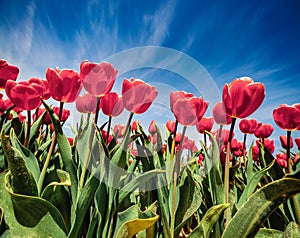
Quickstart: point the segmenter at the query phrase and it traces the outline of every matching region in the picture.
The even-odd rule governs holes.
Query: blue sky
[[[242,76],[250,76],[256,81],[264,82],[266,89],[266,97],[262,106],[252,116],[266,123],[273,123],[272,112],[274,108],[283,103],[291,104],[300,102],[300,46],[300,1],[295,0],[283,1],[276,0],[272,1],[215,1],[187,1],[183,0],[177,1],[107,1],[57,1],[27,1],[1,0],[0,5],[0,57],[19,67],[21,71],[18,80],[26,80],[30,77],[45,77],[45,72],[48,67],[72,68],[78,71],[80,63],[86,59],[93,62],[100,62],[121,51],[143,46],[162,46],[182,52],[199,62],[211,77],[220,92],[224,84],[231,82],[234,78]],[[120,92],[120,85],[124,77],[137,77],[149,82],[155,82],[161,90],[160,94],[167,99],[167,93],[170,89],[191,91],[198,96],[196,90],[184,79],[180,75],[161,69],[146,68],[128,71],[119,77],[116,84],[115,91]],[[154,106],[148,115],[137,116],[136,119],[152,119],[153,113],[158,113],[158,108]],[[171,112],[162,111],[161,122],[172,118]],[[279,128],[275,127],[274,138],[283,133]],[[294,137],[300,135],[295,132]]]

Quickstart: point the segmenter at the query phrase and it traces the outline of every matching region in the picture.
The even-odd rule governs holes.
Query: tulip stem
[[[107,133],[105,141],[105,142],[107,146],[108,142],[110,131],[111,124],[112,120],[112,116],[109,116],[108,124]]]
[[[100,99],[102,98],[98,97],[97,96],[97,101],[95,114],[94,123],[95,124],[97,125],[99,113]]]
[[[243,142],[243,150],[242,148],[243,158],[244,168],[246,169],[247,164],[246,159],[245,153],[246,149],[246,143],[247,135],[245,132]]]
[[[230,129],[229,137],[227,145],[226,155],[225,164],[224,180],[225,188],[225,202],[228,203],[229,201],[229,188],[230,178],[229,174],[230,164],[230,157],[231,149],[230,151],[231,146],[230,146],[233,135],[234,125],[235,127],[236,118],[232,118],[232,121]],[[227,209],[224,214],[225,220],[225,226],[227,222],[228,219],[229,221]]]
[[[206,132],[203,134],[204,138],[204,144],[207,149],[207,137]]]
[[[60,102],[59,115],[59,119],[61,122],[63,110],[64,102]]]
[[[179,147],[177,152],[176,157],[174,168],[173,179],[172,203],[171,220],[171,234],[173,237],[174,233],[175,223],[176,207],[177,203],[176,205],[177,198],[176,200],[177,192],[177,179],[179,175],[180,171],[180,162],[181,158],[182,146],[184,138],[186,132],[187,126],[184,126],[183,128],[182,135],[180,141]]]
[[[290,156],[290,145],[291,131],[288,130],[287,133],[287,141],[286,156],[288,169],[288,173],[292,173],[293,172],[292,169],[292,160]]]
[[[176,135],[178,126],[178,122],[176,119],[175,123],[173,135],[172,145],[171,146],[170,161],[170,172],[169,177],[171,182],[172,175],[173,158],[174,157],[175,149],[175,145]]]
[[[52,142],[49,150],[44,164],[39,178],[37,186],[38,190],[38,194],[41,195],[42,188],[43,186],[44,180],[46,173],[51,157],[52,153],[56,143],[56,136],[55,132],[53,133]]]
[[[24,147],[27,147],[28,145],[30,135],[31,123],[31,111],[29,110],[27,110],[27,126],[26,135],[24,143]]]

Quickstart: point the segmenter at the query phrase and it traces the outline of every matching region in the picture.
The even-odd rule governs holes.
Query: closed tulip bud
[[[118,95],[118,94],[114,92],[110,92],[102,97],[100,101],[100,103],[102,110],[103,113],[108,116],[115,117],[121,114],[124,108],[123,103],[122,97]]]
[[[255,83],[251,78],[247,77],[243,77],[241,78],[237,78],[229,84],[225,84],[223,90],[222,98],[226,111],[231,117],[238,118],[243,118],[247,117],[257,110],[257,109],[262,103],[265,97],[265,89],[263,83]]]
[[[205,131],[206,131],[210,132],[212,129],[214,123],[214,119],[210,117],[204,117],[199,121],[197,122],[196,127],[197,131],[200,133],[205,133]]]
[[[113,129],[114,135],[118,138],[122,138],[124,136],[125,130],[125,126],[118,124],[116,125],[115,125]]]
[[[152,120],[150,124],[148,129],[149,133],[153,136],[155,133],[156,135],[157,129],[155,120]]]
[[[166,126],[166,127],[171,134],[174,134],[175,130],[175,126],[176,122],[172,121],[167,121]]]
[[[258,128],[254,133],[254,135],[258,138],[267,138],[273,133],[274,129],[272,125],[270,124],[263,124],[258,127]]]
[[[239,124],[239,127],[242,133],[243,132],[245,134],[253,134],[262,124],[263,123],[259,123],[254,119],[242,119]]]
[[[287,149],[287,136],[280,136],[280,138],[281,146],[285,149]],[[290,138],[290,148],[294,147],[293,146],[293,140],[291,136]]]

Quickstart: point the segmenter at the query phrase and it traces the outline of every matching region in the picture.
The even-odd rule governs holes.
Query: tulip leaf
[[[30,150],[23,146],[19,140],[18,140],[17,136],[14,131],[15,130],[11,130],[10,136],[11,140],[12,147],[16,149],[20,154],[23,159],[28,170],[28,171],[32,172],[31,173],[37,185],[40,175],[40,170],[37,158],[35,156]]]
[[[31,126],[30,133],[29,141],[29,145],[31,145],[36,137],[37,133],[38,133],[41,126],[44,118],[46,115],[47,111],[44,111],[42,115],[40,115],[40,117],[35,121],[34,122]]]
[[[78,185],[77,178],[77,170],[75,165],[73,161],[71,148],[69,143],[66,137],[63,133],[61,125],[58,117],[50,107],[42,100],[43,103],[50,116],[51,120],[53,124],[59,149],[60,151],[65,170],[70,174],[71,182],[72,183],[71,188],[72,202],[75,203],[77,196],[77,189]]]
[[[300,180],[292,178],[282,178],[282,179],[272,182],[266,185],[254,193],[249,198],[241,207],[229,222],[226,227],[221,238],[238,237],[254,237],[257,232],[261,226],[268,217],[279,205],[285,201],[291,196],[296,194],[300,192]]]
[[[7,224],[5,222],[4,215],[4,211],[2,207],[0,207],[0,236],[2,236],[2,235],[8,228]]]
[[[37,188],[36,183],[34,177],[29,169],[27,168],[25,160],[23,159],[21,154],[20,151],[10,145],[9,138],[8,136],[4,135],[4,133],[2,133],[2,139],[1,137],[2,145],[3,149],[6,156],[10,171],[10,181],[12,189],[15,193],[17,193],[27,195],[33,195],[33,196],[37,195]]]
[[[224,184],[222,180],[222,169],[220,159],[220,155],[219,148],[217,142],[215,138],[212,134],[208,133],[207,133],[211,139],[212,143],[209,151],[208,153],[204,145],[202,147],[204,148],[205,158],[205,164],[208,175],[209,181],[209,185],[211,193],[212,200],[214,205],[220,204],[224,204],[225,202],[225,189]]]
[[[140,210],[137,204],[130,207],[126,210],[122,212],[118,213],[117,219],[115,238],[130,238],[132,237],[139,232],[146,229],[150,228],[159,219],[159,215],[155,213],[157,206],[156,202],[149,207],[149,208],[142,212]]]
[[[94,195],[99,185],[100,181],[99,182],[99,177],[95,174],[91,176],[90,176],[78,197],[76,206],[75,211],[75,216],[72,220],[71,228],[68,237],[79,237],[83,222],[85,218],[87,212],[90,207],[91,202],[93,201]]]
[[[228,208],[231,205],[228,203],[226,204],[224,204],[216,205],[207,210],[207,211],[199,223],[199,225],[192,231],[188,237],[191,238],[195,238],[202,237],[206,238],[210,237],[210,234],[211,230],[222,214],[224,210]]]
[[[11,184],[11,174],[12,173],[8,172],[5,177],[6,190],[8,191],[11,197],[12,202],[16,219],[21,225],[29,227],[33,227],[37,225],[44,216],[49,213],[60,228],[65,232],[67,231],[63,218],[58,209],[48,201],[38,197],[19,194],[15,193],[12,189]]]
[[[282,238],[284,233],[284,232],[277,230],[274,229],[260,228],[256,235],[255,234],[255,238]]]
[[[275,162],[275,160],[274,160],[266,167],[256,172],[250,180],[246,187],[243,191],[240,198],[239,199],[238,204],[237,202],[237,207],[240,208],[251,194],[253,193],[262,177],[266,174],[268,170],[272,168]]]

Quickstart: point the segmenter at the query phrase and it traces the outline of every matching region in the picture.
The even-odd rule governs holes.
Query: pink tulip
[[[82,96],[78,96],[75,103],[76,103],[76,108],[79,112],[84,113],[95,113],[96,109],[97,102],[97,98],[94,96],[88,93],[87,93]]]
[[[114,92],[109,92],[111,93],[108,93],[101,98],[100,103],[102,110],[105,115],[115,117],[121,114],[124,108],[123,103],[122,97],[118,95],[118,94]]]
[[[215,122],[220,125],[226,125],[231,124],[232,120],[232,118],[227,113],[224,106],[223,102],[219,102],[217,103],[216,103],[212,111],[213,117]]]

